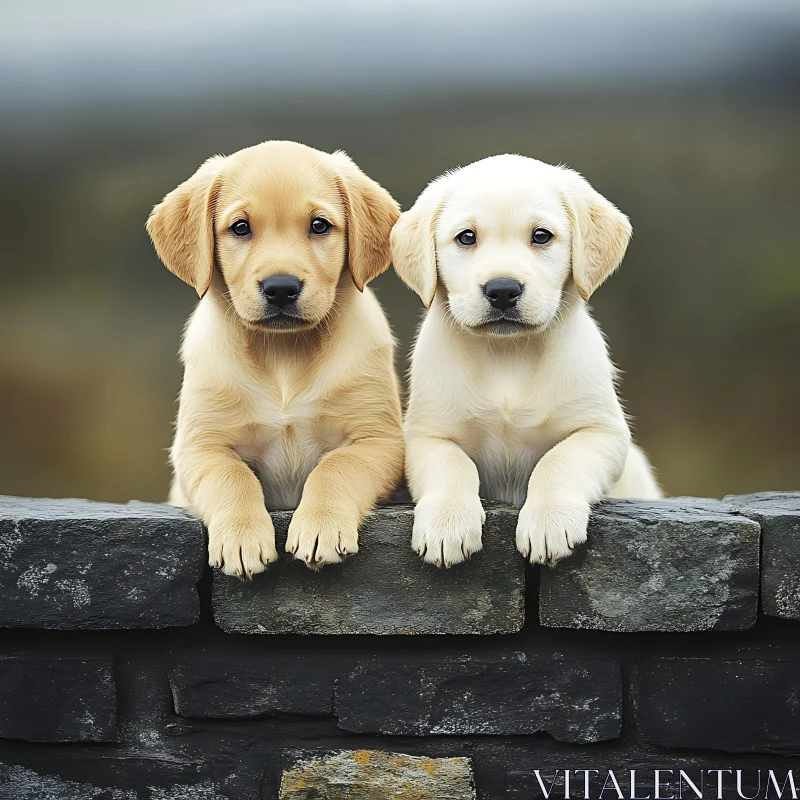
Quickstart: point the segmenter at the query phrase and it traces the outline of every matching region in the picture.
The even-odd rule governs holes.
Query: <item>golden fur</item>
[[[210,563],[230,575],[249,578],[277,559],[274,530],[267,508],[295,508],[285,549],[315,569],[358,551],[358,527],[377,501],[392,490],[401,475],[403,456],[399,388],[393,365],[394,342],[382,309],[366,284],[389,266],[389,234],[400,210],[387,191],[365,176],[344,153],[327,154],[293,142],[267,142],[226,157],[213,157],[155,207],[146,225],[157,252],[169,270],[196,289],[201,299],[187,327],[182,349],[185,371],[171,460],[176,474],[169,502],[190,508],[208,527]],[[271,321],[265,315],[265,301],[258,282],[276,274],[291,274],[303,280],[296,320]],[[310,222],[321,216],[333,226],[324,236],[310,233]],[[248,222],[253,232],[247,240],[235,236],[230,227],[242,219]]]

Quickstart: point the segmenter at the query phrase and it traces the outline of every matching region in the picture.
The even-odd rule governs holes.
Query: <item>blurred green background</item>
[[[448,167],[509,150],[576,168],[631,217],[636,235],[621,269],[592,302],[624,377],[621,388],[640,442],[650,454],[668,493],[711,495],[800,486],[800,3],[774,0],[757,6],[730,0],[659,3],[568,1],[546,10],[535,3],[498,2],[270,3],[235,0],[217,8],[189,2],[2,3],[0,26],[0,333],[0,493],[34,495],[74,495],[116,501],[165,498],[169,479],[166,457],[181,375],[176,356],[182,327],[197,298],[158,263],[143,225],[151,206],[213,153],[228,153],[269,138],[295,139],[324,150],[344,149],[407,208],[430,179]],[[391,273],[374,283],[400,342],[402,370],[422,307]]]

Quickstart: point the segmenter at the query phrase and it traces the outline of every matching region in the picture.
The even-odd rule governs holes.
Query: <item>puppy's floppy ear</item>
[[[218,188],[216,180],[225,157],[215,156],[208,160],[186,181],[165,196],[162,202],[155,206],[146,223],[146,228],[158,255],[168,269],[186,283],[194,287],[200,297],[205,294],[212,280],[215,259],[214,220],[214,207]]]
[[[599,193],[578,173],[564,168],[563,172],[567,178],[567,187],[562,195],[564,204],[571,221],[572,231],[572,270],[574,283],[581,297],[587,301],[597,288],[617,269],[623,258],[632,234],[632,228],[628,218],[609,201]]]
[[[435,226],[441,205],[441,197],[442,179],[435,179],[421,194],[412,208],[402,214],[391,234],[392,261],[396,272],[404,283],[413,291],[419,295],[426,308],[430,307],[435,294],[437,283],[437,265],[435,235]]]
[[[360,292],[371,281],[387,269],[390,262],[389,235],[400,213],[399,206],[389,193],[376,182],[365,175],[344,151],[337,151],[331,155],[340,180],[340,189],[344,201],[347,221],[348,263],[353,281]]]

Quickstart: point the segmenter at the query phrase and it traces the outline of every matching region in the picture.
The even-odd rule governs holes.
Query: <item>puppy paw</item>
[[[249,581],[256,574],[263,572],[268,564],[277,561],[278,555],[275,544],[274,528],[271,518],[266,514],[255,519],[233,520],[211,524],[208,529],[209,539],[209,563],[212,567],[219,568],[225,574]]]
[[[349,556],[358,552],[358,515],[334,512],[329,509],[304,509],[302,503],[291,519],[285,550],[296,558],[305,562],[309,568],[317,570],[328,564],[339,563]]]
[[[554,565],[559,560],[570,556],[576,546],[586,541],[590,509],[589,503],[583,500],[545,499],[530,498],[523,506],[519,514],[516,535],[517,548],[524,557],[535,563]]]
[[[415,507],[412,543],[413,550],[428,563],[434,564],[438,567],[448,568],[465,560],[472,554],[482,549],[482,527],[487,517],[477,495],[463,498],[446,498],[424,495]]]

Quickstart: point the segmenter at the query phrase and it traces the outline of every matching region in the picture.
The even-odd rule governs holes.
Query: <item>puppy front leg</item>
[[[219,449],[193,448],[176,454],[175,466],[192,510],[202,519],[208,529],[210,566],[221,568],[225,574],[245,579],[263,571],[266,565],[278,559],[273,523],[265,506],[262,488],[257,477],[232,449],[221,447]]]
[[[324,457],[307,478],[300,503],[292,518],[287,537],[286,550],[312,569],[318,569],[326,564],[337,563],[358,551],[358,530],[365,517],[373,508],[378,500],[390,493],[399,481],[402,471],[403,449],[402,437],[399,432],[396,436],[368,437],[332,451]]]
[[[472,554],[482,549],[482,527],[485,521],[485,514],[479,498],[479,477],[476,465],[458,445],[451,440],[430,436],[411,436],[407,443],[407,470],[410,489],[415,502],[412,548],[427,562],[446,568],[463,561]]]
[[[591,505],[602,497],[620,476],[624,467],[630,439],[627,429],[597,428],[586,428],[571,434],[545,454],[535,467],[529,482],[527,498],[519,514],[516,536],[518,550],[533,563],[554,564],[557,560],[569,556],[577,545],[586,541]]]

